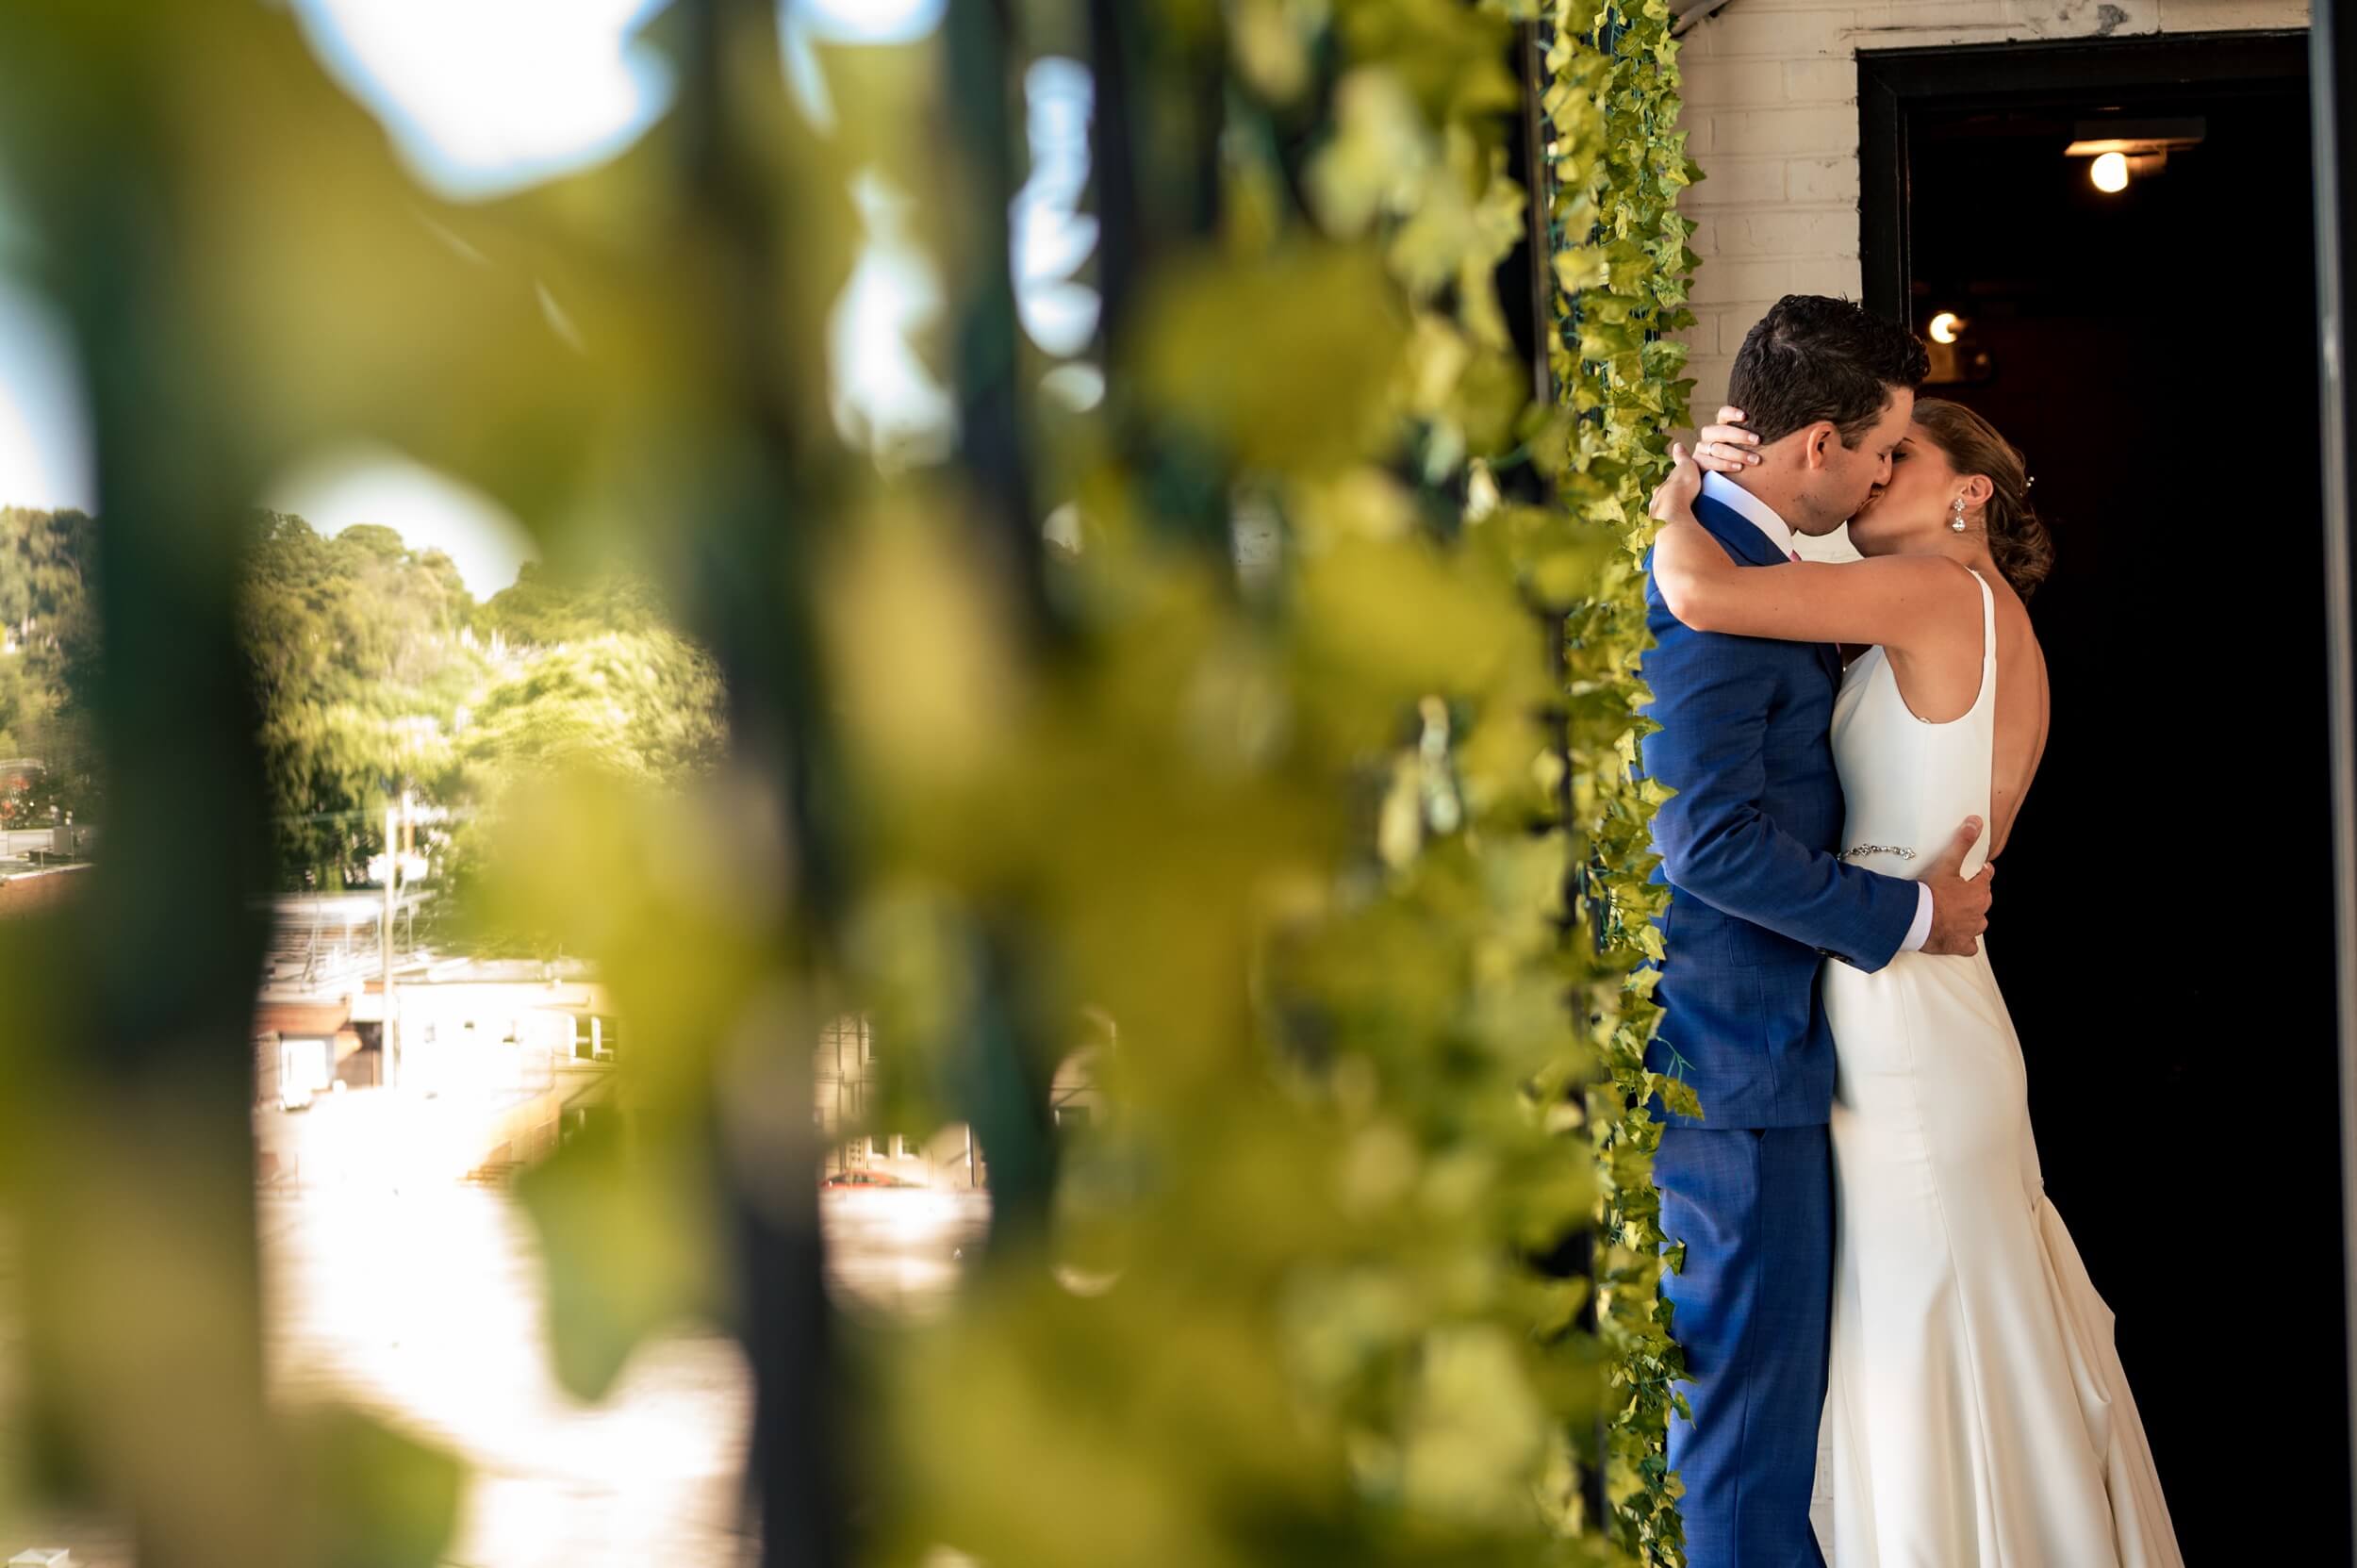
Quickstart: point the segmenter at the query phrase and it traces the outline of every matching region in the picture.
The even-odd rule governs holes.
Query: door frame
[[[2357,30],[2336,26],[2334,0],[2317,0],[2313,8],[2310,90],[2320,334],[2318,359],[2330,724],[2336,936],[2343,1196],[2346,1232],[2344,1295],[2352,1378],[2357,1378],[2357,570],[2350,532],[2357,503],[2350,451],[2357,446],[2357,404],[2347,386],[2351,344],[2346,313],[2357,296],[2357,250],[2342,232],[2357,204],[2357,115],[2344,111],[2357,91]],[[2353,1455],[2357,1455],[2357,1398],[2348,1399]],[[2351,1486],[2352,1530],[2357,1530],[2357,1486]]]
[[[1862,302],[1876,314],[1911,324],[1908,217],[1908,148],[1914,116],[1961,107],[2084,100],[2089,93],[2181,85],[2216,96],[2258,95],[2295,87],[2305,90],[2310,74],[2308,30],[2294,29],[1861,51],[1856,58],[1858,77]]]
[[[2357,545],[2350,533],[2357,517],[2357,397],[2348,386],[2357,341],[2348,329],[2347,311],[2357,306],[2357,238],[2346,234],[2347,214],[2357,214],[2357,26],[2334,27],[2335,0],[2313,0],[2311,28],[1860,52],[1857,58],[1860,133],[1861,273],[1864,305],[1878,314],[1912,326],[1909,144],[1916,115],[1965,107],[2067,103],[2101,92],[2184,86],[2215,99],[2304,90],[2311,105],[2316,217],[2322,484],[2334,897],[2344,1274],[2341,1301],[2352,1380],[2357,1378]],[[2357,1399],[2342,1392],[2357,1472]],[[2357,1529],[2357,1484],[2347,1502]]]

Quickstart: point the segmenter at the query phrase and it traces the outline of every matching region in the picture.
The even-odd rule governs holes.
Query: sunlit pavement
[[[472,1475],[453,1562],[473,1568],[528,1568],[674,1561],[719,1565],[740,1560],[750,1544],[737,1508],[750,1405],[750,1373],[733,1339],[686,1329],[642,1347],[607,1400],[584,1407],[555,1387],[548,1371],[536,1248],[523,1214],[497,1190],[450,1184],[398,1194],[330,1187],[262,1202],[273,1372],[286,1397],[335,1395],[357,1400],[460,1454]],[[828,1194],[821,1202],[837,1288],[865,1308],[906,1312],[941,1298],[954,1282],[959,1254],[986,1224],[987,1196],[910,1191]]]
[[[463,1458],[470,1475],[448,1568],[587,1568],[676,1562],[720,1568],[750,1560],[738,1504],[750,1404],[750,1373],[733,1339],[687,1325],[642,1347],[606,1401],[585,1407],[556,1387],[549,1372],[537,1249],[524,1214],[502,1190],[452,1182],[405,1188],[354,1182],[266,1192],[259,1201],[270,1363],[278,1398],[349,1400]],[[827,1192],[820,1202],[835,1291],[854,1310],[906,1315],[941,1304],[987,1222],[986,1194],[915,1190]],[[134,1568],[124,1531],[100,1520],[53,1518],[19,1521],[0,1558],[33,1545],[69,1545],[77,1568]]]
[[[686,1328],[642,1347],[607,1401],[585,1407],[557,1389],[549,1374],[536,1250],[522,1213],[497,1190],[449,1184],[404,1190],[330,1186],[262,1200],[261,1219],[272,1373],[282,1398],[346,1397],[460,1455],[471,1474],[451,1562],[476,1568],[532,1568],[671,1560],[727,1565],[743,1554],[737,1502],[750,1408],[748,1372],[732,1340]]]
[[[852,1309],[919,1314],[945,1302],[966,1253],[981,1243],[989,1219],[986,1193],[913,1189],[833,1190],[821,1195],[821,1215],[828,1249],[830,1280],[839,1299]]]

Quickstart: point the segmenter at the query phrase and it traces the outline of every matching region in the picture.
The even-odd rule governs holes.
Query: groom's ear
[[[1801,433],[1804,442],[1802,449],[1805,466],[1810,469],[1821,469],[1828,465],[1834,449],[1840,441],[1838,427],[1831,421],[1821,421],[1805,427]]]

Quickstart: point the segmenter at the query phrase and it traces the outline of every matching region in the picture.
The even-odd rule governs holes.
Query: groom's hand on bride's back
[[[1961,873],[1962,863],[1983,830],[1982,820],[1975,817],[1967,818],[1945,851],[1927,869],[1921,881],[1933,896],[1934,911],[1930,933],[1921,950],[1932,955],[1972,956],[1978,949],[1978,938],[1986,930],[1994,866],[1985,866],[1978,875],[1967,880]]]

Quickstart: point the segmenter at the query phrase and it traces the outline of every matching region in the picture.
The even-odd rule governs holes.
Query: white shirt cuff
[[[1900,949],[1901,953],[1920,950],[1930,936],[1934,912],[1934,900],[1928,886],[1919,883],[1919,908]]]

